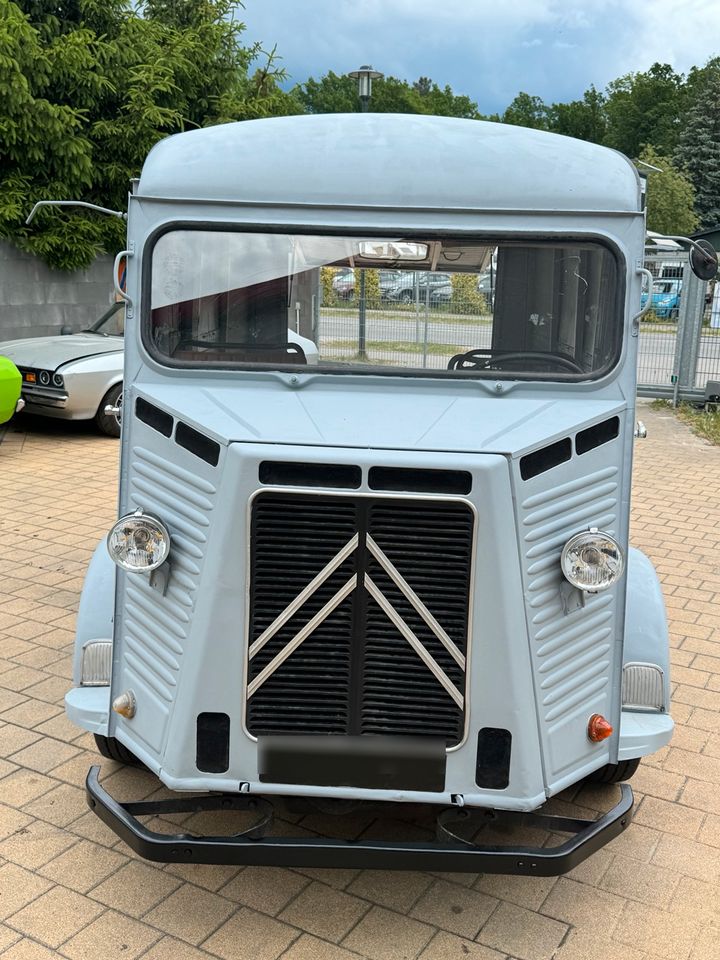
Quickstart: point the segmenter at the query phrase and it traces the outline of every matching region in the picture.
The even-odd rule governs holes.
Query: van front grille
[[[250,734],[362,734],[423,735],[444,738],[450,745],[462,740],[465,709],[465,674],[474,518],[471,508],[463,501],[352,496],[297,495],[269,492],[255,496],[252,513],[250,611],[246,723]]]

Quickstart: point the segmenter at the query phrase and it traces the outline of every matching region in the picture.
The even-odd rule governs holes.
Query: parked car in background
[[[440,306],[448,304],[452,299],[453,291],[452,284],[449,282],[430,288],[430,304],[434,306]]]
[[[94,420],[101,433],[116,437],[120,436],[120,410],[122,393],[124,332],[124,303],[117,302],[89,329],[76,334],[28,338],[0,343],[0,353],[10,358],[19,369],[22,379],[22,396],[28,412],[51,417],[76,420]],[[106,412],[106,408],[117,412]]]
[[[351,268],[338,271],[333,279],[332,286],[336,294],[343,299],[350,299],[357,294],[356,288],[355,271]],[[403,277],[402,272],[393,270],[378,270],[378,276],[381,299],[388,299],[388,294]]]
[[[124,303],[117,302],[89,329],[76,334],[30,338],[0,343],[0,355],[5,354],[14,361],[22,377],[22,396],[27,412],[57,418],[76,420],[94,420],[99,430],[108,436],[119,437],[121,428],[124,356]],[[288,341],[301,347],[308,364],[316,363],[318,354],[316,344],[288,329]]]
[[[341,299],[350,299],[354,295],[355,289],[355,277],[354,270],[350,268],[338,271],[333,278],[332,283],[332,289]]]
[[[450,274],[444,273],[439,273],[415,271],[405,271],[386,289],[385,298],[389,300],[410,303],[415,301],[417,296],[423,302],[428,288],[432,297],[432,292],[434,288],[450,286],[451,282]]]
[[[682,283],[681,279],[661,279],[653,281],[652,298],[652,308],[657,317],[676,319],[679,311]],[[644,307],[647,301],[647,293],[643,292],[641,298],[641,306]]]
[[[403,279],[403,275],[402,271],[387,270],[381,270],[379,273],[379,278],[380,294],[382,299],[389,299],[389,291],[393,290],[397,285]]]
[[[13,362],[8,357],[0,356],[0,425],[9,421],[15,412],[21,410],[24,403],[21,397],[21,374]]]
[[[489,269],[479,275],[477,285],[477,291],[486,298],[487,302],[490,307],[494,306],[496,279],[496,274],[494,270]]]

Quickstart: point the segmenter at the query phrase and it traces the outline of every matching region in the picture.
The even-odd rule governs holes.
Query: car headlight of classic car
[[[166,527],[161,521],[138,510],[134,513],[121,517],[112,527],[107,538],[107,547],[111,558],[121,568],[130,572],[149,572],[161,566],[168,557],[170,546],[170,536]]]
[[[64,386],[64,378],[62,374],[45,369],[35,369],[20,366],[22,377],[23,385],[48,387],[52,386],[61,390]]]
[[[621,547],[613,537],[595,528],[574,535],[565,545],[561,555],[561,567],[564,575],[571,585],[583,591],[594,593],[607,589],[617,582],[622,575],[624,567],[624,555]]]

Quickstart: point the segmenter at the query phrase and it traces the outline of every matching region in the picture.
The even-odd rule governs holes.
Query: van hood
[[[483,391],[460,389],[452,396],[446,387],[437,389],[398,384],[392,380],[378,389],[377,383],[348,385],[341,390],[320,380],[294,390],[278,382],[204,386],[156,384],[137,385],[138,392],[152,403],[221,443],[240,442],[383,449],[497,453],[514,456],[536,447],[543,439],[573,433],[584,425],[621,413],[627,405],[623,399],[598,399],[588,396],[556,397],[546,394],[531,397],[510,393],[493,396]]]

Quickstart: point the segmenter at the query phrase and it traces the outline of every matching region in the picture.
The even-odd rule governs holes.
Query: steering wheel
[[[529,359],[540,360],[556,364],[573,373],[584,373],[582,367],[574,360],[563,355],[540,351],[521,351],[498,353],[494,355],[488,350],[477,349],[453,356],[448,364],[448,369],[477,369],[492,370],[497,362],[509,361],[513,362]]]

